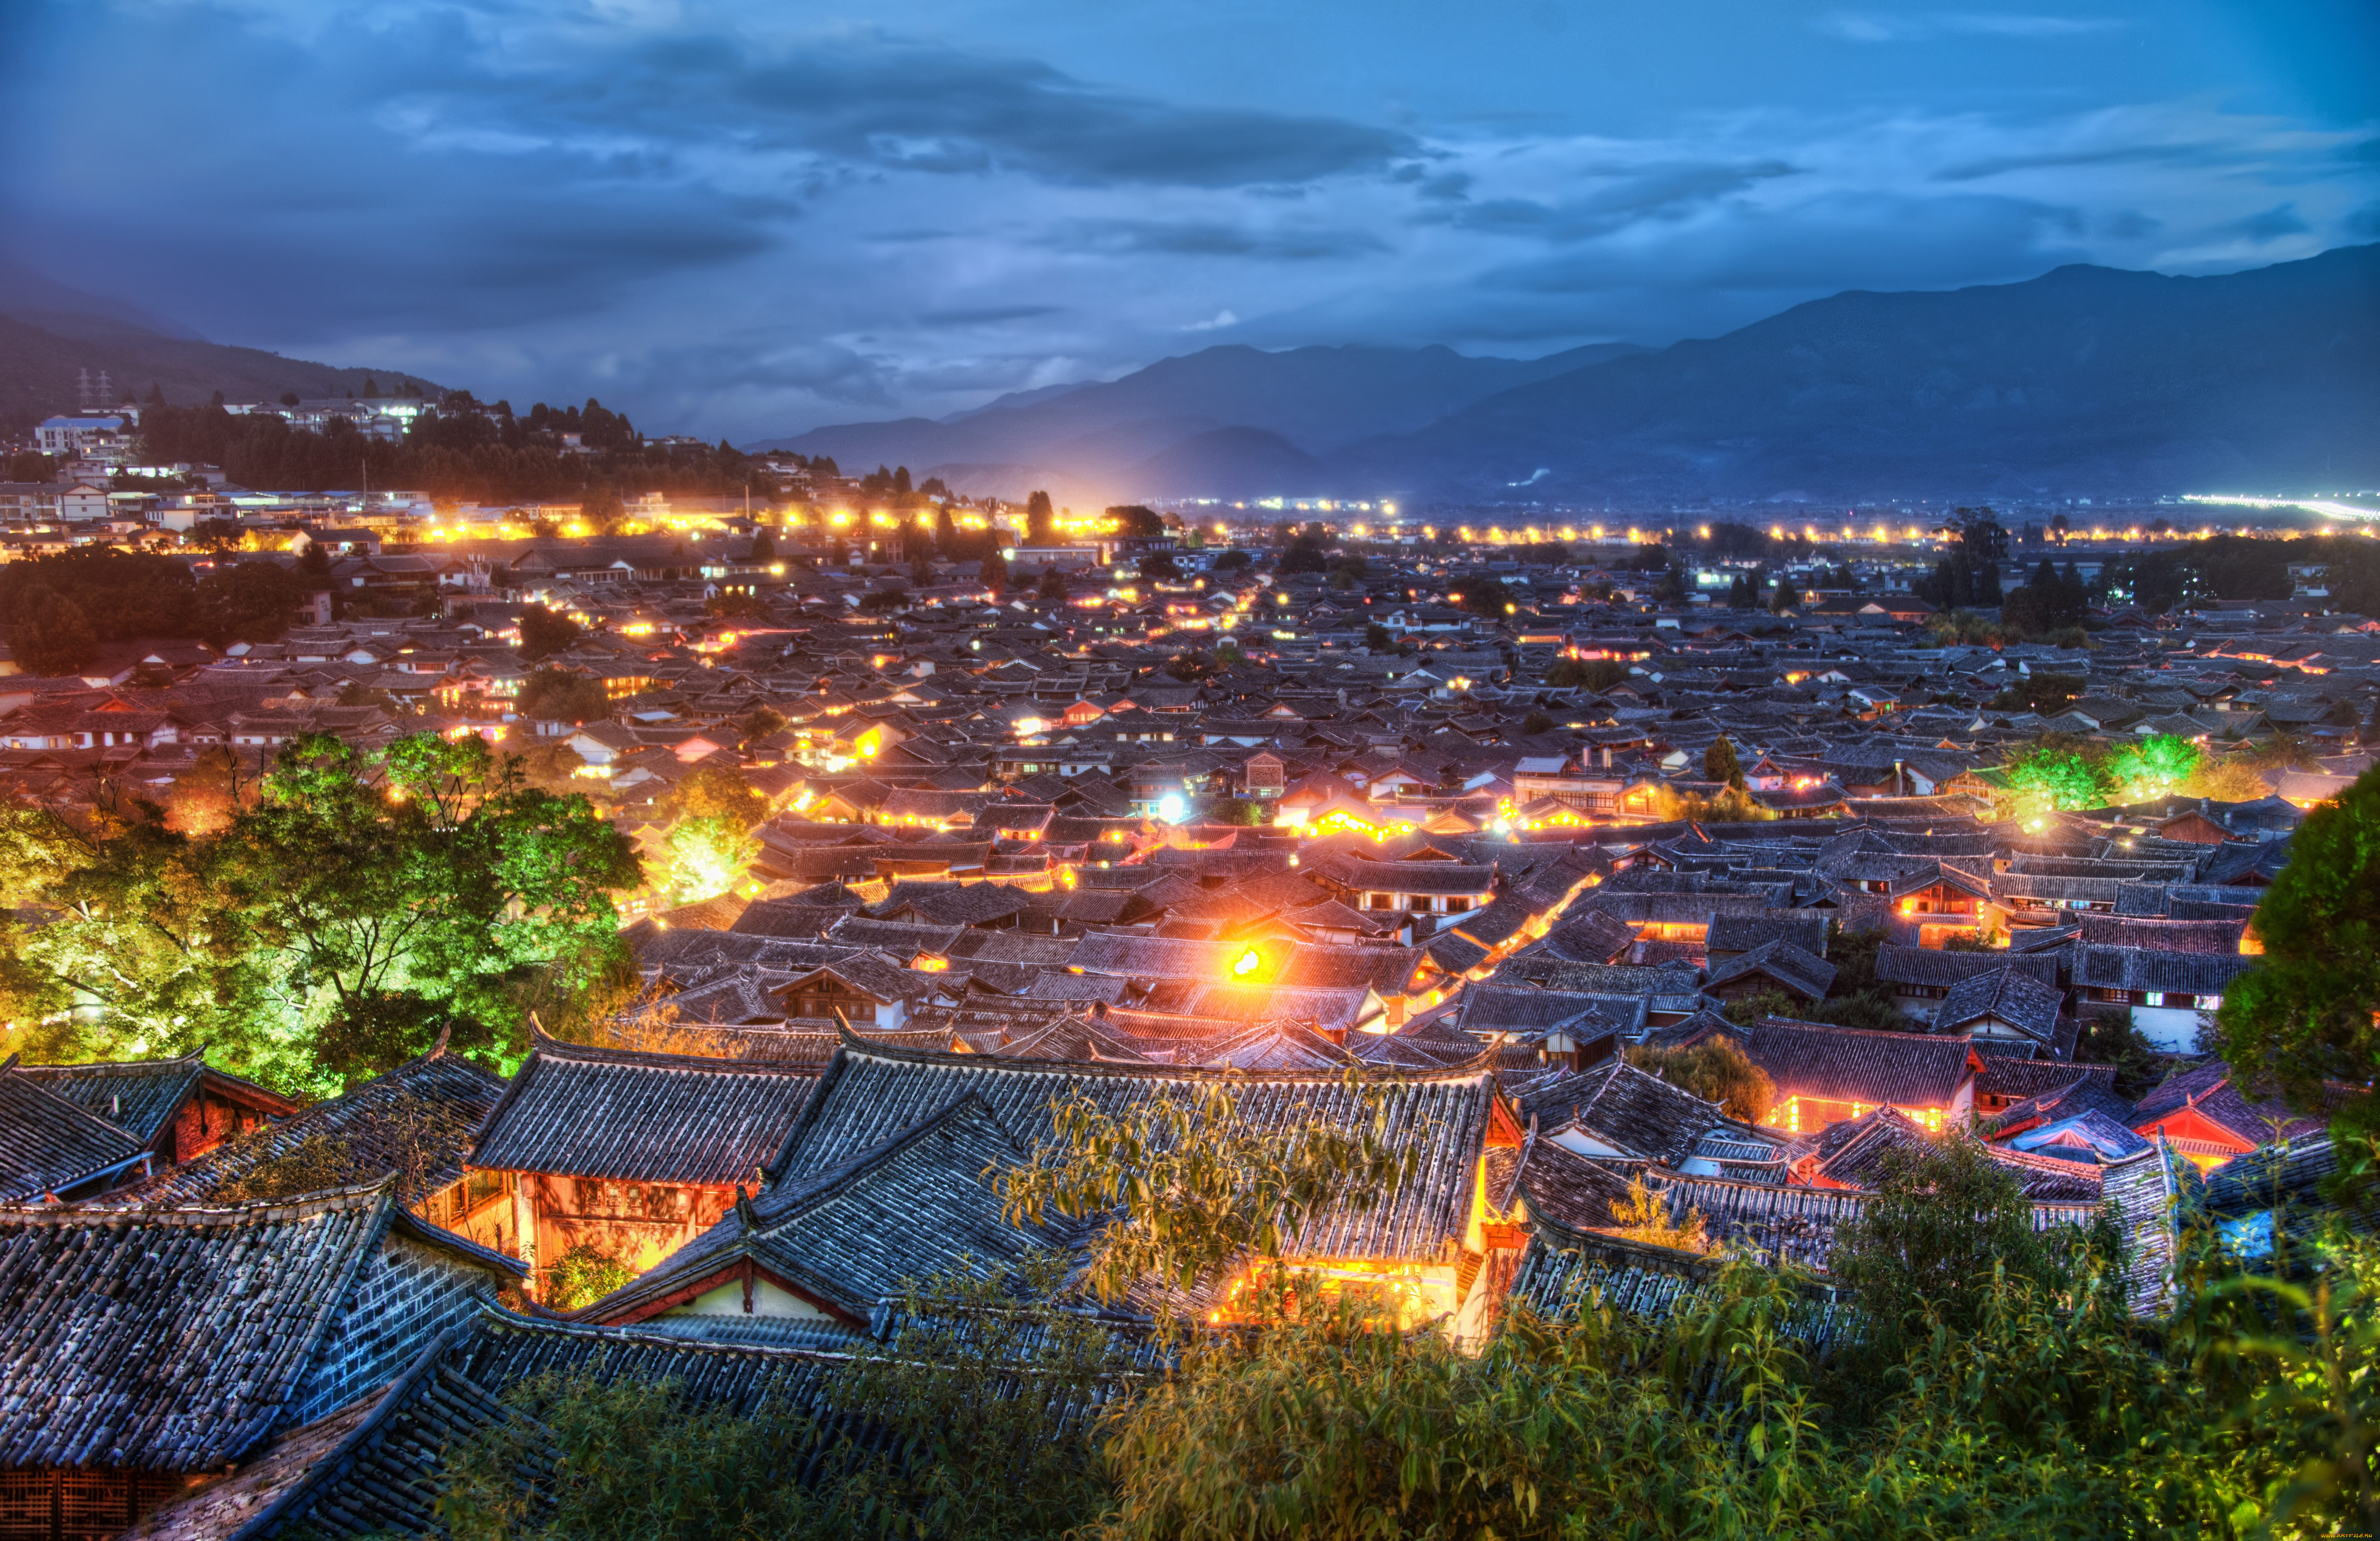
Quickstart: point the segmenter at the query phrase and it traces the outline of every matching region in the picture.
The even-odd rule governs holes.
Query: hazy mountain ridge
[[[145,396],[153,383],[178,406],[204,402],[219,390],[230,400],[273,400],[286,391],[310,397],[361,391],[369,379],[388,389],[410,380],[433,395],[444,389],[405,371],[344,368],[207,341],[179,324],[126,303],[73,288],[23,267],[0,262],[0,422],[21,424],[78,404],[81,370],[106,371],[115,393]]]
[[[2225,275],[2193,279],[2077,264],[2021,283],[1944,291],[1850,292],[1807,303],[1721,336],[1648,350],[1612,346],[1529,362],[1467,358],[1445,349],[1218,347],[1161,361],[1113,382],[1004,398],[961,419],[840,425],[769,444],[834,455],[847,469],[900,463],[972,490],[1019,497],[1033,484],[1075,497],[1319,495],[1431,497],[1471,502],[1805,494],[1824,501],[1888,495],[2326,489],[2380,482],[2380,245]]]
[[[1520,496],[1511,485],[1545,471],[1525,495],[1767,496],[1795,489],[1824,498],[1922,491],[2214,490],[2217,486],[2308,491],[2380,481],[2380,246],[2363,246],[2227,276],[2187,278],[2075,265],[2024,283],[1937,293],[1849,293],[1805,304],[1715,340],[1687,342],[1501,393],[1416,433],[1374,439],[1332,457],[1338,475],[1471,501]]]
[[[1375,435],[1410,431],[1512,386],[1566,373],[1583,364],[1639,351],[1631,345],[1606,343],[1532,360],[1468,357],[1444,347],[1314,346],[1272,353],[1230,345],[1160,361],[1116,381],[1011,394],[969,413],[944,419],[838,425],[749,446],[831,455],[846,469],[897,464],[950,479],[960,467],[1005,467],[1035,485],[1070,483],[1123,495],[1194,495],[1210,485],[1237,485],[1266,468],[1320,464],[1316,458]],[[1022,497],[1026,486],[967,484],[969,489]],[[1171,479],[1195,470],[1222,481],[1176,485]],[[1235,442],[1255,458],[1234,462],[1225,446]],[[1244,429],[1259,437],[1216,440],[1212,434]]]

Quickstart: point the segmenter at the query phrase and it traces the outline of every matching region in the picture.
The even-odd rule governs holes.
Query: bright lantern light
[[[1233,963],[1232,971],[1235,977],[1245,977],[1252,973],[1261,966],[1262,959],[1259,953],[1252,947],[1243,953]]]

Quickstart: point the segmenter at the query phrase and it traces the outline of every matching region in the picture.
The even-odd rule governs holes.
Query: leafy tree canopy
[[[550,664],[531,672],[516,700],[516,709],[523,718],[579,723],[607,718],[611,706],[602,682],[589,675]]]
[[[2243,1074],[2276,1080],[2301,1109],[2319,1109],[2340,1093],[2325,1082],[2360,1088],[2339,1115],[2346,1126],[2368,1135],[2380,1130],[2380,1098],[2368,1089],[2380,1075],[2380,767],[2366,771],[2331,806],[2313,812],[2292,836],[2289,861],[2265,894],[2252,921],[2265,951],[2262,965],[2231,981],[2216,1018],[2224,1059]]]
[[[617,918],[609,894],[642,881],[633,846],[580,796],[559,796],[527,785],[516,762],[497,762],[477,735],[452,742],[424,734],[370,752],[316,735],[285,746],[255,800],[210,834],[176,833],[155,807],[139,803],[76,825],[49,808],[14,807],[0,815],[0,892],[37,919],[6,928],[5,975],[18,1009],[47,1016],[69,1001],[97,1008],[94,1021],[68,1021],[65,1058],[134,1058],[209,1049],[215,1063],[291,1091],[330,1091],[420,1053],[446,1027],[455,1047],[500,1061],[519,1051],[524,1025],[521,992],[540,977],[577,978],[618,954]]]
[[[569,649],[583,633],[579,625],[569,617],[538,602],[524,607],[519,622],[520,655],[525,661],[534,662]]]

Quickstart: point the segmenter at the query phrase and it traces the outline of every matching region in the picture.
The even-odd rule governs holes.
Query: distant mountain
[[[2198,279],[2072,265],[2024,283],[1937,293],[1848,293],[1807,304],[1720,337],[1606,362],[1498,394],[1417,432],[1369,440],[1332,457],[1335,484],[1472,502],[1547,502],[1614,496],[1633,501],[1718,496],[1856,500],[1887,494],[1990,495],[2370,488],[2380,483],[2380,249],[2364,246],[2233,274]]]
[[[123,302],[86,293],[15,264],[0,261],[0,425],[18,425],[78,406],[80,370],[105,371],[115,391],[145,397],[153,383],[177,406],[204,402],[219,390],[230,400],[271,400],[288,391],[310,397],[361,391],[368,378],[388,390],[409,382],[434,395],[444,388],[402,371],[340,368],[203,340],[179,325]]]
[[[1465,357],[1448,348],[1307,347],[1274,353],[1232,345],[1165,359],[1116,381],[1022,393],[939,422],[924,419],[831,427],[750,446],[832,455],[846,471],[896,464],[977,491],[1020,497],[1034,486],[1075,485],[1078,499],[1215,495],[1224,484],[1293,492],[1328,491],[1329,475],[1318,459],[1359,440],[1417,430],[1498,392],[1639,350],[1610,343],[1532,360]],[[963,467],[979,475],[995,467],[1014,483],[961,479]],[[1313,486],[1281,487],[1266,475],[1311,476]],[[1250,434],[1215,438],[1222,430],[1249,430]]]

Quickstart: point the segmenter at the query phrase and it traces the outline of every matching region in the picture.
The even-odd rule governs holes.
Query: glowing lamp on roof
[[[1187,813],[1187,804],[1180,794],[1167,794],[1159,801],[1157,811],[1160,818],[1170,823],[1178,823],[1185,818]]]
[[[1234,977],[1244,977],[1251,974],[1260,967],[1263,960],[1259,953],[1252,947],[1244,952],[1232,964],[1232,967]]]

